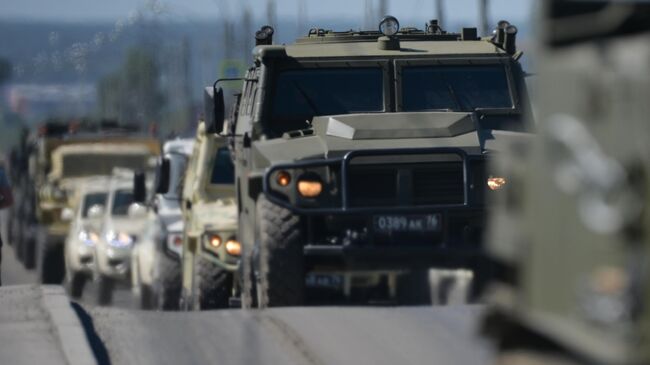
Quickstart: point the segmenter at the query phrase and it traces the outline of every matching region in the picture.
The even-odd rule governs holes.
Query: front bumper
[[[96,274],[112,278],[113,279],[123,281],[130,281],[130,265],[131,261],[132,247],[120,248],[110,246],[104,243],[97,244],[96,253]]]
[[[67,264],[70,266],[70,270],[74,272],[79,272],[91,275],[94,271],[96,259],[95,256],[95,246],[90,246],[78,241],[69,243],[70,247],[69,246],[68,260]]]

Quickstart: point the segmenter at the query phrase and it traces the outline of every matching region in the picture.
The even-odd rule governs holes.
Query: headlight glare
[[[85,230],[81,230],[78,234],[78,239],[83,243],[88,246],[94,246],[99,239],[99,236],[94,232],[89,231]]]
[[[225,244],[226,252],[231,255],[236,256],[240,256],[241,252],[241,244],[237,241],[234,239],[229,239]]]
[[[318,196],[322,193],[323,187],[322,182],[312,179],[300,179],[297,184],[297,189],[299,193],[302,197],[309,198],[314,198]]]
[[[279,171],[276,176],[276,181],[279,186],[284,187],[288,186],[290,184],[291,180],[291,175],[286,171]]]
[[[220,247],[222,240],[220,236],[218,235],[212,235],[208,237],[208,244],[210,247],[215,249]]]
[[[106,240],[109,245],[116,247],[127,247],[133,244],[134,241],[131,235],[123,232],[119,232],[109,231],[106,235]]]
[[[490,190],[495,191],[502,189],[507,183],[507,179],[503,177],[489,177],[487,180],[487,185]]]

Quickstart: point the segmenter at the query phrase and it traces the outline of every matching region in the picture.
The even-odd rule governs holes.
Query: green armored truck
[[[183,232],[181,309],[190,310],[210,309],[227,307],[236,289],[235,280],[241,249],[237,236],[237,212],[234,185],[234,169],[226,139],[213,132],[206,131],[205,123],[201,122],[197,129],[197,135],[187,167],[183,183],[182,200]]]
[[[228,130],[234,152],[240,240],[242,244],[241,274],[243,307],[293,306],[303,304],[307,287],[335,287],[347,294],[356,286],[366,285],[381,274],[380,283],[391,297],[410,304],[428,301],[428,268],[466,268],[475,272],[477,285],[490,271],[483,258],[482,235],[486,213],[485,196],[497,193],[506,181],[486,170],[486,159],[499,149],[501,141],[513,138],[526,129],[521,117],[527,108],[524,78],[515,44],[517,29],[503,21],[495,38],[479,38],[475,28],[464,28],[461,33],[447,33],[434,21],[427,22],[426,29],[402,28],[394,17],[385,17],[376,31],[333,31],[314,29],[291,45],[272,45],[273,28],[264,26],[257,34],[252,66],[245,75],[244,86],[233,109]],[[210,130],[221,130],[224,120],[224,100],[219,79],[207,93],[206,121]]]
[[[650,364],[650,313],[647,306],[650,290],[649,180],[650,172],[650,104],[650,4],[644,1],[544,1],[540,14],[539,71],[538,135],[530,146],[511,145],[516,154],[504,154],[508,159],[498,159],[495,169],[515,183],[496,202],[490,231],[489,250],[498,268],[489,298],[491,307],[484,323],[484,331],[493,338],[500,351],[499,364]]]

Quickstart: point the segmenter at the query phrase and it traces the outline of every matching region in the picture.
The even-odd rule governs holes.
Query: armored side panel
[[[648,363],[650,358],[648,310],[644,306],[649,294],[648,265],[650,243],[648,207],[648,178],[650,170],[650,102],[650,7],[629,2],[597,2],[547,1],[543,6],[539,47],[538,136],[530,146],[513,146],[523,153],[508,155],[497,164],[503,173],[511,175],[508,194],[499,195],[500,205],[491,222],[490,249],[501,269],[492,297],[493,308],[486,327],[495,332],[503,351],[515,348],[552,349],[585,363],[622,364]]]

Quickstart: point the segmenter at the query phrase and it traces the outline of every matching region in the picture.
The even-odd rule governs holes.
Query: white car
[[[71,297],[80,298],[87,280],[92,278],[95,264],[95,246],[99,240],[101,221],[108,194],[108,177],[97,177],[88,180],[78,191],[77,203],[74,212],[67,207],[62,214],[62,219],[71,220],[70,228],[64,244],[64,252],[67,282]]]
[[[96,249],[95,279],[98,286],[98,304],[102,305],[111,304],[113,291],[116,284],[123,284],[130,285],[131,281],[130,270],[132,250],[139,240],[147,223],[147,217],[146,208],[142,202],[136,202],[134,191],[134,180],[125,176],[118,176],[114,175],[111,179],[109,186],[109,193],[106,208],[103,214],[101,229]]]
[[[133,292],[143,309],[173,310],[178,308],[181,289],[181,261],[183,238],[183,223],[180,202],[181,185],[188,160],[194,144],[194,139],[177,139],[166,142],[163,147],[163,155],[158,167],[154,194],[149,205],[147,224],[139,243],[134,249],[132,257],[132,284]]]

